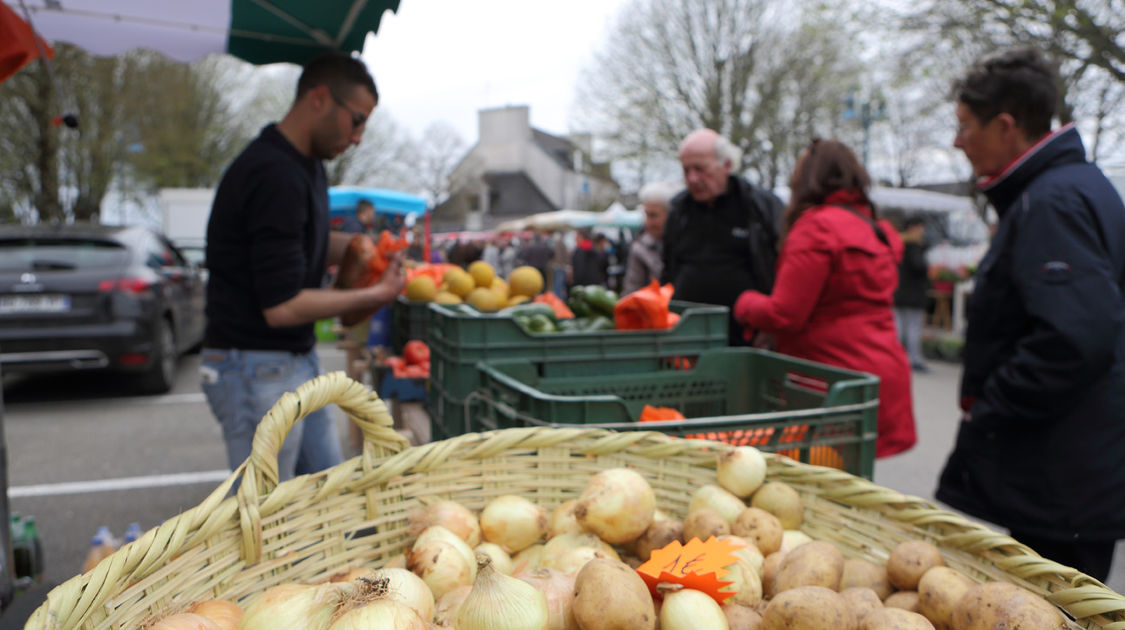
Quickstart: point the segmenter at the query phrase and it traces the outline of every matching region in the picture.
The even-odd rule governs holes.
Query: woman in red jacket
[[[750,331],[774,332],[779,352],[806,359],[874,374],[880,378],[876,457],[884,457],[907,450],[916,443],[909,362],[896,334],[892,308],[903,244],[895,230],[885,221],[876,221],[875,211],[866,194],[871,180],[850,149],[837,141],[815,140],[800,156],[790,183],[791,198],[785,213],[784,241],[778,263],[776,284],[771,296],[747,290],[735,304],[735,317]]]

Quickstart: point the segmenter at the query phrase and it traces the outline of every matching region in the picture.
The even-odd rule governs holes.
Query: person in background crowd
[[[669,203],[678,190],[673,184],[665,182],[653,182],[642,187],[638,195],[645,214],[645,220],[642,233],[631,246],[624,278],[622,294],[631,293],[650,284],[652,280],[659,280],[663,265],[663,234]]]
[[[672,283],[676,289],[673,299],[726,306],[732,310],[729,326],[730,343],[737,346],[752,343],[743,337],[741,325],[733,318],[733,307],[736,299],[746,290],[754,289],[767,294],[773,287],[778,232],[783,205],[772,193],[754,186],[732,171],[741,165],[741,153],[731,142],[711,129],[700,129],[690,133],[680,145],[679,156],[687,189],[671,200],[663,238],[663,266],[660,283]]]
[[[368,288],[344,289],[321,288],[326,266],[340,263],[352,234],[329,230],[328,182],[322,160],[334,158],[351,146],[360,143],[367,120],[379,100],[375,83],[361,60],[346,54],[332,52],[319,55],[306,64],[298,81],[295,101],[281,122],[266,126],[225,171],[215,195],[207,229],[207,259],[210,272],[205,313],[208,319],[200,370],[203,392],[222,429],[230,467],[236,469],[249,455],[257,423],[282,396],[320,374],[314,322],[352,311],[372,311],[391,303],[404,287],[400,257],[394,257],[378,283]],[[342,460],[340,440],[330,410],[320,408],[294,425],[277,454],[279,480],[332,467]]]
[[[738,297],[734,315],[749,331],[764,330],[775,333],[778,352],[877,375],[880,380],[876,457],[886,457],[910,449],[916,441],[909,366],[905,352],[897,338],[892,311],[893,297],[897,283],[897,269],[904,245],[890,223],[879,221],[869,197],[870,179],[850,148],[834,140],[815,140],[801,153],[790,182],[791,198],[785,213],[785,232],[774,289],[770,296],[750,289]]]
[[[505,239],[502,244],[500,255],[500,265],[497,272],[504,278],[508,278],[516,266],[517,252],[516,243],[511,239]]]
[[[894,297],[894,311],[896,327],[900,338],[906,350],[913,370],[921,372],[930,371],[924,362],[922,347],[922,334],[928,297],[927,293],[929,285],[928,270],[925,253],[925,221],[920,217],[913,217],[905,221],[905,228],[902,238],[905,248],[904,255],[899,267],[899,285]]]
[[[959,510],[1008,528],[1013,537],[1045,556],[1104,582],[1109,573],[1116,541],[1125,534],[1125,304],[1125,209],[1121,197],[1097,166],[1087,161],[1086,150],[1073,123],[1050,130],[1058,102],[1059,81],[1054,63],[1035,48],[1005,50],[979,59],[954,85],[958,129],[954,144],[969,159],[980,186],[999,215],[999,227],[978,267],[969,304],[960,394],[963,416],[953,450],[940,477],[935,497]]]
[[[344,218],[339,227],[339,231],[351,234],[362,234],[372,232],[374,227],[376,212],[375,207],[372,202],[365,200],[360,200],[357,204],[353,216],[348,216]]]
[[[551,283],[551,289],[558,297],[565,300],[567,296],[567,288],[570,270],[571,255],[566,245],[565,238],[563,232],[559,232],[554,235],[553,242],[553,252],[550,264],[552,274]]]
[[[596,234],[591,241],[588,233],[581,233],[572,257],[572,286],[580,286],[597,285],[603,287],[607,285],[609,260],[607,251],[608,247],[608,238],[603,234]]]
[[[489,264],[495,270],[500,270],[500,249],[501,239],[498,237],[487,241],[481,255],[481,260]]]
[[[549,236],[547,232],[545,231],[536,234],[532,241],[517,254],[517,261],[523,265],[528,265],[533,267],[540,271],[546,283],[550,277],[548,274],[550,261],[553,254],[553,248],[548,244],[547,240]]]

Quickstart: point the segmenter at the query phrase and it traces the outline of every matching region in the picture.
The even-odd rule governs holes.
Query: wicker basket
[[[694,487],[715,481],[715,454],[731,447],[715,442],[679,439],[648,432],[613,433],[597,429],[522,428],[462,436],[405,450],[381,401],[367,389],[339,373],[321,377],[284,396],[261,423],[251,457],[202,504],[162,524],[100,563],[96,568],[57,587],[28,621],[26,628],[137,628],[155,616],[181,608],[194,600],[215,597],[239,599],[284,581],[316,581],[345,567],[380,564],[401,553],[408,540],[406,514],[424,497],[451,497],[475,510],[501,494],[520,494],[547,508],[579,495],[592,472],[626,465],[644,474],[656,491],[661,509],[682,518]],[[800,464],[782,457],[767,455],[769,478],[787,482],[798,490],[807,506],[803,530],[814,538],[833,542],[848,556],[883,562],[897,542],[925,538],[942,548],[947,564],[978,580],[1009,580],[1047,597],[1086,628],[1125,629],[1125,598],[1087,576],[1037,556],[1025,546],[920,499],[906,496],[837,470]],[[364,454],[329,470],[276,485],[276,452],[291,426],[305,414],[330,402],[338,403],[359,425],[367,439]],[[236,481],[240,483],[236,496],[227,496]]]

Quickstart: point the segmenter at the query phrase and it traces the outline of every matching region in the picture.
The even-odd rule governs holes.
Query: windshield
[[[128,253],[124,246],[113,242],[98,240],[83,240],[52,238],[25,238],[0,240],[0,270],[12,271],[86,268],[121,266],[127,263]]]

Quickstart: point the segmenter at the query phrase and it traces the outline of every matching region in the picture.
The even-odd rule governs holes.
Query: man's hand
[[[380,297],[381,305],[392,303],[405,287],[405,275],[403,267],[405,252],[399,251],[392,256],[378,283],[372,287],[377,290]]]

